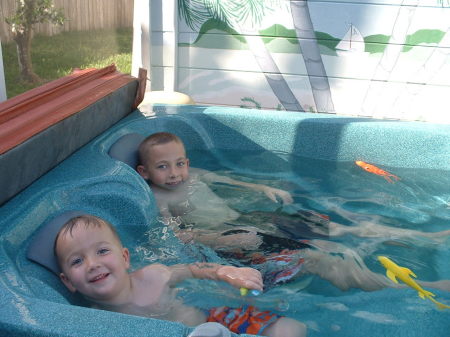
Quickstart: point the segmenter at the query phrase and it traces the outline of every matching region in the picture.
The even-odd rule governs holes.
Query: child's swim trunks
[[[240,334],[242,333],[260,335],[263,331],[263,330],[276,321],[280,316],[269,311],[258,311],[252,306],[244,306],[236,309],[225,307],[221,307],[210,309],[209,312],[208,322],[217,322],[227,327],[232,332]]]
[[[257,251],[247,251],[235,252],[217,251],[218,254],[224,258],[237,260],[240,264],[249,265],[257,269],[262,273],[265,289],[267,290],[278,284],[285,283],[294,278],[301,270],[304,260],[302,250],[307,248],[314,249],[306,240],[295,240],[284,238],[278,238],[264,233],[256,232],[262,238],[262,242]],[[247,230],[235,229],[221,234],[225,236],[233,234],[244,233],[248,233]]]
[[[301,251],[283,251],[279,254],[273,254],[272,256],[260,258],[261,262],[259,263],[265,263],[263,275],[264,286],[266,291],[275,285],[285,283],[294,278],[301,271],[304,260],[301,254]]]
[[[277,229],[285,234],[289,239],[325,239],[329,238],[328,231],[330,220],[328,216],[314,211],[306,210],[298,210],[292,214],[285,213],[281,209],[273,212],[255,211],[243,214],[236,221],[242,224],[263,223],[271,223],[276,225]]]
[[[291,250],[298,250],[306,248],[313,248],[304,240],[296,240],[288,238],[279,237],[264,233],[260,232],[255,233],[261,238],[262,242],[258,248],[258,252],[272,253],[279,252],[286,249]],[[243,233],[250,233],[250,231],[245,229],[233,229],[224,232],[220,235],[225,236]]]

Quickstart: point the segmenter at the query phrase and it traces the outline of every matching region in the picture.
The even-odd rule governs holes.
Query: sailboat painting
[[[364,39],[361,33],[357,28],[357,27],[350,23],[350,27],[346,33],[343,38],[336,46],[336,53],[340,56],[353,56],[364,53],[365,49],[365,44]]]

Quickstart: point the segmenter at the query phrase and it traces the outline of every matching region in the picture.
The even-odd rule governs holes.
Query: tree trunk
[[[309,11],[307,0],[301,1],[294,1],[290,0],[290,4],[292,16],[296,33],[312,90],[317,112],[334,112],[334,106],[331,94],[328,78],[321,56]]]
[[[20,75],[20,79],[23,81],[35,84],[41,82],[41,80],[38,75],[34,73],[32,65],[31,54],[31,30],[26,30],[23,32],[17,32],[14,36],[14,41],[16,42],[17,48],[18,59]]]
[[[304,112],[303,108],[293,93],[266,47],[261,37],[254,32],[245,31],[241,29],[241,31],[244,35],[248,46],[266,79],[276,97],[277,97],[282,106],[287,110]]]
[[[393,26],[391,35],[381,58],[373,74],[362,105],[362,111],[365,116],[382,117],[386,117],[386,99],[390,94],[391,87],[388,84],[391,74],[395,67],[403,49],[407,39],[409,27],[411,26],[413,17],[420,0],[407,1],[403,0],[399,7],[397,17]]]
[[[398,116],[405,117],[411,119],[411,111],[418,111],[417,106],[419,106],[418,99],[422,98],[421,93],[426,88],[430,81],[441,69],[450,58],[450,49],[446,47],[450,44],[450,24],[445,34],[441,41],[434,47],[433,52],[429,55],[427,59],[417,71],[411,75],[403,85],[402,91],[396,99],[391,111],[388,113],[394,113]],[[429,111],[421,110],[425,113],[422,116],[424,116],[431,113]],[[409,83],[416,83],[422,85],[409,85]],[[412,116],[418,116],[417,112],[416,114]]]

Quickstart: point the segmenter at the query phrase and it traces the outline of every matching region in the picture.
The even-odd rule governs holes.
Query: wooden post
[[[7,98],[6,92],[6,88],[4,74],[3,60],[2,53],[1,42],[1,38],[0,41],[0,102],[6,100]]]
[[[150,15],[150,2],[147,0],[134,0],[133,33],[132,62],[132,70],[131,74],[137,78],[139,74],[139,68],[147,69],[149,75],[147,75],[147,84],[146,86],[147,90],[151,90],[151,82],[148,78],[151,73],[151,61],[150,54],[151,56],[150,48],[151,38]]]

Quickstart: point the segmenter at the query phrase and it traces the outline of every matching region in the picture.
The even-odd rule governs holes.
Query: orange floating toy
[[[400,180],[400,178],[395,175],[390,173],[375,166],[362,161],[355,161],[355,164],[359,166],[365,170],[371,173],[382,176],[390,183],[394,183],[394,180]]]

